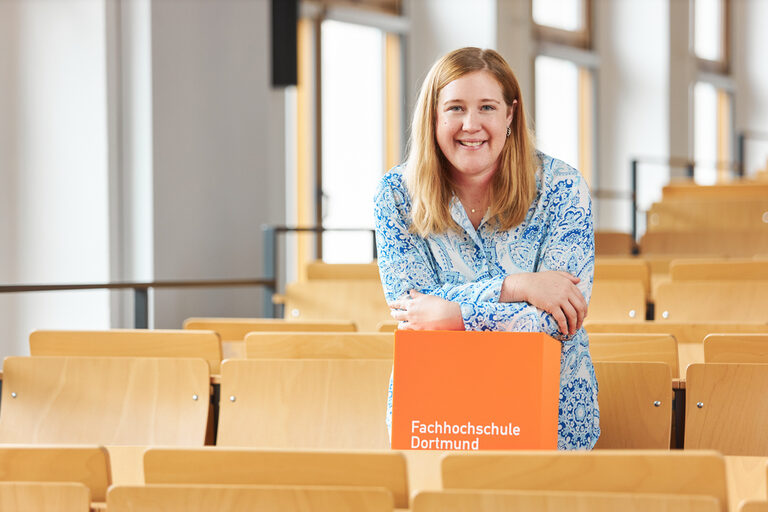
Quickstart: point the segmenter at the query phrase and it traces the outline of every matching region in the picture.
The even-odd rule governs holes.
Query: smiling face
[[[482,70],[469,73],[447,84],[438,94],[435,131],[438,145],[451,167],[450,171],[454,179],[460,182],[472,178],[490,178],[498,167],[501,152],[506,140],[507,127],[512,123],[514,108],[505,103],[501,86],[490,72]]]

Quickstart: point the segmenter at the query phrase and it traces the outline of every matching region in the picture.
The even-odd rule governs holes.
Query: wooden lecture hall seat
[[[704,362],[709,363],[768,363],[768,334],[710,334],[703,341],[704,357]]]
[[[751,257],[756,254],[768,253],[768,236],[752,230],[737,227],[726,230],[721,230],[702,228],[683,231],[650,231],[645,233],[639,242],[640,254],[646,257],[653,255],[684,255],[688,257],[714,256],[719,257]]]
[[[635,333],[589,333],[590,353],[593,361],[598,362],[612,361],[659,362],[667,364],[670,369],[672,378],[680,378],[677,341],[671,334]]]
[[[307,275],[307,279],[312,280],[328,279],[337,280],[348,280],[371,279],[379,281],[380,279],[377,263],[341,264],[327,263],[320,261],[315,261],[307,264],[306,269]]]
[[[493,453],[449,453],[442,460],[442,481],[444,489],[471,489],[623,492],[650,494],[674,494],[713,497],[718,500],[720,512],[727,512],[728,502],[725,458],[715,451],[679,450],[672,451],[648,450],[598,450],[590,452],[560,452],[552,451]]]
[[[663,512],[717,512],[721,510],[720,505],[715,497],[666,494],[656,494],[571,491],[573,492],[540,490],[532,491],[443,490],[420,492],[413,499],[412,512],[463,512],[467,511],[498,512],[518,511],[533,512],[585,511],[594,512],[644,512],[648,511]]]
[[[641,280],[596,280],[593,285],[591,297],[586,319],[593,322],[613,322],[626,321],[643,322],[646,317],[646,290]]]
[[[388,359],[250,359],[225,361],[222,366],[221,395],[217,446],[244,446],[278,448],[368,449],[388,449],[389,438],[384,419],[392,362]]]
[[[768,364],[713,363],[689,365],[686,377],[686,416],[684,445],[686,449],[714,449],[726,455],[768,456],[768,409],[765,405],[768,394]]]
[[[394,508],[392,493],[384,488],[374,488],[330,486],[290,486],[178,485],[117,486],[110,489],[107,498],[107,511],[112,512],[236,512],[262,511],[305,512],[391,512]]]
[[[90,512],[91,508],[90,490],[83,483],[69,482],[20,482],[0,482],[0,509],[4,512]]]
[[[737,512],[768,512],[768,501],[748,500],[750,501],[743,501]]]
[[[600,420],[601,434],[595,447],[599,449],[666,449],[670,448],[672,421],[672,379],[669,365],[657,362],[595,362],[594,366],[599,388],[598,401],[600,408]]]
[[[208,330],[177,330],[115,329],[100,331],[49,330],[37,330],[32,332],[29,337],[30,355],[35,356],[152,357],[164,357],[201,358],[207,360],[212,374],[219,374],[222,357],[221,342],[218,333]]]
[[[595,262],[594,281],[624,281],[628,280],[639,281],[642,283],[646,296],[646,300],[650,299],[651,277],[651,269],[649,263],[643,259],[633,258],[600,258],[598,257]]]
[[[731,199],[718,201],[693,199],[671,199],[653,203],[647,213],[647,232],[660,231],[684,231],[700,229],[709,229],[716,230],[743,229],[763,232],[763,237],[768,231],[768,224],[764,219],[764,215],[768,210],[768,195],[758,199]]]
[[[630,233],[610,231],[601,231],[599,230],[594,232],[595,250],[596,256],[628,256],[632,255],[635,249],[635,241]]]
[[[210,369],[204,359],[107,357],[34,357],[7,357],[3,367],[2,406],[0,417],[0,443],[134,445],[167,445],[202,446],[205,440],[210,400]]]
[[[354,322],[347,320],[335,320],[330,318],[315,320],[288,320],[268,318],[234,318],[195,317],[184,320],[183,329],[210,330],[217,332],[223,341],[243,341],[249,332],[260,331],[309,331],[314,332],[318,331],[333,332],[353,332],[357,330]]]
[[[97,446],[20,446],[0,445],[0,481],[5,482],[77,483],[85,486],[89,493],[90,499],[95,502],[105,502],[107,489],[111,484],[110,463],[107,449]]]
[[[768,280],[768,260],[762,260],[743,258],[733,259],[717,258],[719,259],[711,258],[707,259],[680,259],[672,261],[670,265],[670,278],[674,281],[719,281],[744,280],[753,281]]]
[[[408,508],[409,499],[406,460],[403,454],[395,451],[326,451],[272,450],[213,448],[194,449],[150,448],[144,453],[144,471],[146,484],[183,484],[317,486],[374,487],[385,488],[392,493],[395,508]]]
[[[304,359],[308,358],[321,359],[329,358],[334,359],[393,359],[394,343],[394,333],[364,333],[352,332],[328,333],[324,332],[312,333],[305,332],[279,333],[273,333],[253,332],[248,334],[245,339],[246,350],[245,354],[247,358],[270,359]]]
[[[289,283],[282,297],[286,319],[297,320],[345,319],[355,322],[359,331],[374,331],[379,322],[391,319],[390,310],[386,302],[381,282],[375,279],[324,279]]]
[[[740,181],[706,186],[702,186],[689,181],[677,181],[668,184],[662,188],[662,200],[673,199],[724,200],[743,199],[763,199],[768,197],[768,184],[754,181]]]
[[[669,320],[660,321],[630,322],[593,322],[585,321],[585,327],[590,337],[596,333],[641,333],[670,334],[675,337],[678,347],[682,344],[701,344],[707,335],[714,333],[768,333],[768,322],[746,322],[730,321],[718,322],[714,320],[699,322],[686,322],[676,321],[670,318]]]
[[[660,322],[745,322],[768,323],[768,280],[760,281],[671,281],[660,284],[655,291],[655,318]]]

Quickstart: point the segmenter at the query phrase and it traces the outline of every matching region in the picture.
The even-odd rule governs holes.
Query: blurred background
[[[680,177],[708,185],[756,175],[768,164],[768,1],[757,0],[0,0],[0,284],[92,283],[275,277],[282,283],[298,280],[307,261],[371,262],[372,197],[379,176],[404,159],[411,111],[420,83],[434,60],[450,50],[467,45],[496,49],[507,59],[521,83],[525,108],[540,149],[577,167],[591,185],[597,229],[643,235],[645,211],[661,197],[661,186]],[[101,329],[133,326],[133,295],[129,289],[0,294],[0,356],[28,354],[27,337],[32,329]],[[149,327],[176,328],[189,316],[261,316],[272,307],[263,287],[160,289],[149,292]],[[320,227],[342,231],[298,234],[284,227]]]

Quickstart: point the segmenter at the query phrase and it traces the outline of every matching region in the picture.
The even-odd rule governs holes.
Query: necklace
[[[471,213],[473,213],[473,215],[476,211],[473,207],[471,210]]]

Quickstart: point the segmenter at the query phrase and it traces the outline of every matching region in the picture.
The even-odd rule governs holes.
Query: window
[[[699,69],[710,72],[727,74],[729,69],[729,44],[730,0],[694,0],[694,50],[699,62]]]
[[[581,171],[589,183],[593,176],[594,111],[594,71],[597,65],[595,55],[588,50],[591,43],[591,0],[532,0],[532,15],[539,48],[534,67],[534,124],[537,146],[540,150],[564,161]]]

